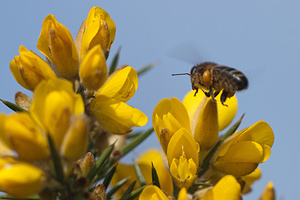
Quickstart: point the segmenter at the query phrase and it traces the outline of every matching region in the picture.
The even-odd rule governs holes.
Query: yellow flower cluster
[[[156,185],[150,185],[145,188],[140,196],[140,200],[153,199],[190,199],[192,194],[194,199],[216,200],[221,199],[240,199],[242,194],[251,191],[251,184],[260,178],[260,170],[256,167],[269,158],[274,140],[274,135],[270,126],[265,122],[259,121],[251,126],[240,131],[236,130],[238,123],[228,130],[224,136],[219,136],[219,132],[227,127],[233,119],[237,110],[237,100],[235,96],[227,100],[228,107],[222,105],[220,101],[216,101],[206,97],[203,93],[199,93],[194,98],[194,92],[190,91],[182,102],[175,98],[161,100],[154,109],[152,119],[154,129],[163,150],[166,156],[166,164],[164,168],[157,164],[157,158],[154,160],[149,154],[145,154],[141,160],[147,160],[146,163],[150,169],[152,162],[158,174],[159,181],[161,182],[160,187]],[[135,177],[133,167],[120,165],[116,173],[115,178],[119,180],[126,177],[130,173],[132,178]],[[170,179],[171,176],[174,181],[172,185],[171,193],[164,183]],[[159,161],[163,162],[164,158],[161,154]],[[151,179],[147,179],[147,184],[151,184]],[[166,171],[168,171],[169,176],[165,175]],[[132,171],[126,169],[132,167]],[[163,178],[160,174],[164,174]],[[143,171],[143,174],[148,174]]]
[[[75,94],[72,88],[72,84],[66,80],[55,78],[46,82],[42,82],[36,87],[32,104],[29,112],[21,112],[9,115],[0,114],[0,133],[1,145],[10,150],[1,152],[1,164],[0,168],[1,178],[0,189],[16,197],[25,197],[37,193],[47,186],[53,177],[50,176],[48,171],[55,174],[54,167],[48,164],[52,156],[48,141],[48,137],[53,139],[53,146],[59,154],[62,160],[65,164],[65,174],[68,175],[73,162],[80,158],[85,152],[87,148],[89,136],[89,125],[88,120],[84,113],[84,105],[80,94]]]
[[[117,134],[124,134],[131,131],[130,127],[142,126],[146,124],[147,118],[143,113],[136,109],[127,105],[126,102],[133,96],[137,89],[138,85],[138,80],[136,72],[132,67],[128,66],[118,70],[109,77],[106,62],[110,48],[114,40],[116,28],[114,23],[106,11],[99,7],[93,7],[81,27],[74,42],[71,34],[67,28],[58,22],[54,16],[50,14],[44,19],[41,32],[38,40],[37,47],[47,58],[52,63],[48,63],[31,51],[20,45],[20,55],[15,57],[10,64],[11,71],[18,83],[27,89],[33,91],[42,80],[47,80],[56,77],[64,78],[72,82],[75,88],[79,90],[78,82],[81,88],[85,87],[86,96],[91,98],[87,98],[88,104],[87,108],[97,117],[102,127],[107,131]],[[108,119],[111,122],[107,123]]]
[[[33,91],[33,100],[23,94],[19,94],[17,103],[19,112],[10,115],[0,114],[0,190],[10,195],[22,198],[39,193],[40,197],[48,193],[55,194],[57,191],[61,198],[67,198],[71,199],[77,196],[83,196],[87,189],[88,184],[83,184],[80,189],[72,189],[72,184],[80,180],[81,175],[92,184],[99,166],[94,163],[94,156],[99,157],[104,149],[108,147],[108,138],[113,134],[126,134],[132,131],[131,127],[138,127],[147,124],[147,116],[139,110],[125,103],[135,94],[138,86],[138,78],[136,70],[129,66],[121,67],[108,73],[106,61],[115,37],[116,28],[114,22],[106,11],[99,7],[92,7],[86,19],[81,26],[75,41],[67,28],[59,22],[50,14],[44,19],[37,45],[38,50],[46,56],[46,61],[32,51],[27,50],[24,46],[20,46],[19,51],[20,55],[15,57],[10,63],[11,72],[18,83],[26,89]],[[77,163],[74,168],[74,163],[85,155],[88,151],[94,152]],[[67,192],[62,192],[64,187],[69,188]],[[94,166],[94,171],[90,172]]]

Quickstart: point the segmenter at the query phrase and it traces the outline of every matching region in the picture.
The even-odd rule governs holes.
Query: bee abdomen
[[[220,66],[218,65],[212,70],[214,74],[214,81],[215,81],[220,84],[219,86],[225,90],[228,90],[226,91],[232,90],[232,89],[237,91],[245,89],[248,87],[248,81],[245,75],[241,72],[233,68],[228,67],[224,66]]]

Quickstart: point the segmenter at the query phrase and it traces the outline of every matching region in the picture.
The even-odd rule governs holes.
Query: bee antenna
[[[183,75],[189,75],[190,77],[190,74],[188,73],[180,73],[176,74],[172,74],[172,76]]]

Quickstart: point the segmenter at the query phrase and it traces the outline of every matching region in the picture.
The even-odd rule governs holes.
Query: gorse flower
[[[56,75],[48,64],[41,58],[37,55],[31,51],[27,50],[24,46],[20,46],[19,50],[20,54],[20,56],[15,56],[14,60],[11,61],[10,66],[11,71],[14,77],[19,84],[25,88],[33,91],[38,84],[43,80],[47,80],[50,78],[56,77]]]
[[[42,81],[35,89],[33,100],[29,113],[23,112],[18,113],[7,116],[3,114],[0,116],[1,120],[0,129],[1,131],[0,138],[4,145],[15,152],[7,157],[3,157],[1,171],[5,180],[1,185],[0,189],[15,196],[22,197],[34,194],[46,187],[47,177],[51,180],[51,176],[46,171],[55,172],[54,168],[47,164],[51,154],[51,147],[49,146],[48,137],[52,139],[54,143],[53,147],[60,153],[61,159],[66,161],[65,169],[67,174],[72,165],[69,161],[73,162],[81,157],[87,150],[89,125],[84,114],[84,105],[81,96],[73,92],[71,83],[62,79],[55,78],[47,81]],[[21,176],[9,176],[14,173],[23,175]],[[23,170],[27,173],[22,174]]]
[[[93,7],[90,11],[87,18],[83,23],[76,37],[76,46],[71,34],[67,28],[57,21],[53,15],[48,15],[43,22],[41,32],[38,40],[37,47],[47,58],[51,62],[51,66],[37,55],[21,46],[20,49],[20,56],[16,56],[11,62],[10,67],[15,78],[21,85],[27,89],[32,90],[43,80],[47,80],[51,78],[62,77],[72,82],[76,86],[78,90],[86,90],[85,97],[86,107],[89,114],[93,113],[105,131],[117,134],[122,134],[129,133],[132,127],[137,127],[145,125],[147,121],[147,117],[139,110],[129,106],[124,103],[131,98],[137,90],[138,82],[137,74],[133,68],[129,66],[121,70],[118,70],[109,77],[106,62],[109,50],[114,40],[116,28],[114,23],[106,11],[98,7]],[[78,89],[78,82],[81,86]],[[61,105],[58,101],[56,105]]]
[[[105,130],[117,134],[125,134],[131,132],[131,127],[136,127],[145,125],[147,121],[147,116],[139,110],[127,105],[126,102],[133,96],[136,91],[138,84],[138,80],[136,71],[132,67],[128,66],[118,70],[110,76],[106,82],[95,95],[95,98],[91,101],[90,105],[90,109],[96,117]]]
[[[81,60],[82,60],[89,51],[95,46],[99,43],[105,55],[107,55],[113,42],[115,37],[116,27],[114,21],[110,17],[108,13],[99,7],[93,7],[90,11],[86,19],[81,26],[76,38],[76,44]]]
[[[161,100],[154,109],[152,118],[153,126],[162,147],[167,156],[171,174],[178,188],[186,187],[190,191],[195,191],[206,199],[220,199],[221,196],[225,195],[222,187],[224,180],[231,180],[232,184],[238,185],[236,195],[229,191],[227,195],[233,195],[232,198],[224,198],[227,199],[240,199],[241,187],[239,183],[231,176],[226,179],[224,175],[229,174],[241,178],[245,183],[245,191],[249,189],[251,184],[256,178],[250,180],[250,173],[256,169],[259,163],[266,161],[269,157],[274,139],[273,131],[266,122],[260,121],[250,127],[243,130],[234,132],[236,128],[230,129],[223,137],[219,139],[219,131],[225,128],[232,121],[237,109],[237,101],[234,96],[226,101],[228,107],[222,105],[221,102],[208,98],[201,93],[194,97],[194,93],[190,92],[186,96],[182,103],[175,98]],[[221,179],[212,191],[216,191],[217,193],[210,192],[203,196],[206,187],[197,187],[194,181],[198,182],[204,180],[213,185],[217,183]]]
[[[212,164],[214,168],[220,171],[237,176],[243,176],[248,174],[255,170],[259,163],[266,161],[269,157],[271,153],[271,148],[274,141],[274,137],[273,132],[271,128],[267,123],[262,121],[259,121],[250,127],[243,130],[235,133],[226,140],[219,148],[212,160]]]
[[[43,22],[42,29],[38,40],[37,47],[51,62],[55,67],[58,73],[63,77],[71,80],[75,78],[78,72],[79,66],[79,56],[74,42],[71,34],[67,28],[58,22],[54,16],[50,14],[47,16]]]

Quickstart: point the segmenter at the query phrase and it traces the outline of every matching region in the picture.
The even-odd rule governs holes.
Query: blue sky
[[[1,64],[0,79],[1,99],[13,101],[15,91],[22,91],[31,94],[16,83],[9,69],[9,63],[17,53],[20,45],[37,52],[36,45],[43,19],[49,14],[54,14],[57,19],[69,29],[74,37],[92,6],[99,6],[106,10],[115,22],[117,27],[116,38],[111,51],[111,56],[122,46],[120,64],[128,64],[137,69],[155,61],[158,66],[140,78],[138,91],[129,104],[140,109],[148,115],[149,121],[146,127],[150,127],[153,108],[163,98],[175,97],[182,99],[191,88],[188,76],[172,77],[172,73],[188,72],[193,65],[205,61],[212,61],[239,69],[246,74],[249,80],[249,86],[248,90],[238,93],[239,107],[236,119],[245,112],[245,116],[241,128],[249,126],[259,120],[267,121],[273,129],[275,134],[275,141],[270,159],[265,163],[261,164],[262,173],[262,179],[254,185],[254,191],[244,199],[257,199],[266,183],[270,180],[274,182],[278,198],[284,199],[299,199],[298,184],[299,177],[298,172],[300,147],[299,142],[300,136],[298,126],[300,118],[299,96],[298,92],[300,84],[300,14],[299,10],[300,2],[296,0],[259,0],[246,1],[230,0],[203,1],[195,0],[181,1],[177,0],[169,1],[143,1],[133,0],[111,1],[107,0],[97,1],[88,0],[42,1],[7,1],[1,1],[0,15],[1,25],[0,56]],[[139,151],[153,146],[160,147],[154,133],[153,137],[135,151],[132,156],[138,155]],[[0,109],[4,112],[10,112],[1,104]]]

